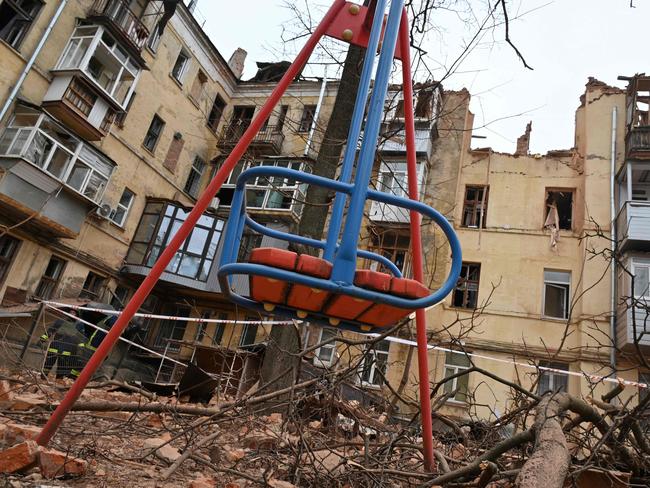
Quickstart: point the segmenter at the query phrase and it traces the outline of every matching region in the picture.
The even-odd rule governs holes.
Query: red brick
[[[216,488],[216,481],[212,478],[205,477],[201,476],[191,481],[188,488]]]
[[[87,466],[87,462],[82,460],[71,457],[65,453],[51,449],[41,449],[38,456],[38,461],[42,476],[49,479],[66,475],[77,475],[79,476],[84,474]]]
[[[0,401],[5,401],[10,400],[13,394],[13,390],[9,382],[5,380],[1,380],[0,383]]]
[[[4,433],[4,440],[5,444],[10,446],[19,443],[29,440],[35,440],[41,430],[41,428],[34,426],[21,424],[9,423],[6,425],[6,429]]]
[[[36,443],[32,441],[26,441],[26,442],[19,444],[0,452],[0,473],[11,473],[28,468],[35,463],[38,450],[38,447]]]

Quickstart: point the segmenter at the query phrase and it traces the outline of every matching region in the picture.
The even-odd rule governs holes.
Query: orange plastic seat
[[[317,312],[321,311],[327,300],[330,296],[330,293],[324,290],[297,284],[293,284],[287,298],[287,305],[301,311],[308,311]],[[308,275],[318,278],[325,279],[329,279],[332,271],[332,264],[326,260],[304,254],[298,257],[295,271],[301,274]],[[299,312],[299,316],[304,315]]]
[[[325,313],[333,317],[349,320],[354,320],[373,305],[373,302],[367,300],[345,295],[336,295],[330,302],[326,308]],[[360,270],[355,273],[354,285],[379,292],[386,293],[390,290],[390,286],[391,276],[385,273],[368,270]]]
[[[250,275],[249,281],[251,297],[255,300],[261,302],[279,304],[283,304],[290,286],[287,282],[257,275]],[[287,270],[294,270],[298,257],[297,253],[291,251],[275,248],[256,248],[251,252],[250,261],[252,263],[261,264]]]
[[[394,324],[410,314],[413,310],[395,307],[390,305],[377,303],[367,310],[357,318],[358,321],[378,326],[389,326]],[[425,297],[429,295],[429,290],[422,284],[415,280],[404,278],[393,277],[390,284],[390,293],[405,298],[417,299]]]

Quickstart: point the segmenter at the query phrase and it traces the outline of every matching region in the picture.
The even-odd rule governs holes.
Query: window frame
[[[542,305],[542,318],[553,320],[568,320],[571,303],[571,271],[543,268],[543,282]],[[564,317],[557,317],[546,314],[546,305],[547,285],[557,288],[561,286],[566,288],[566,292],[564,308]],[[554,273],[563,273],[568,275],[568,282],[562,282],[554,280],[547,280],[546,275],[547,272]]]
[[[202,180],[207,168],[207,163],[204,159],[197,155],[196,155],[189,170],[183,190],[187,194],[193,198],[196,199],[200,190]],[[200,163],[200,167],[197,168],[197,163]]]
[[[169,202],[149,201],[146,205],[132,239],[125,260],[128,265],[141,266],[151,268],[162,251],[176,231],[190,212],[183,207]],[[201,282],[206,282],[216,258],[218,249],[225,230],[225,220],[214,215],[203,213],[192,232],[183,243],[170,263],[164,271],[169,274]],[[196,229],[207,232],[203,248],[200,254],[188,251],[193,235]],[[183,259],[200,258],[194,275],[180,274]],[[147,241],[147,231],[140,240],[139,236],[143,225],[152,225],[151,235]],[[134,260],[132,254],[136,246],[143,250],[140,260]],[[145,218],[152,217],[156,219],[149,224],[145,224]],[[201,277],[201,273],[205,273],[205,278]],[[177,254],[181,254],[177,261],[176,257]]]
[[[479,306],[479,298],[481,274],[481,263],[475,262],[467,262],[463,261],[461,267],[461,274],[457,282],[451,295],[451,306],[455,308],[470,310],[476,310]],[[462,290],[458,287],[467,283],[476,283],[476,302],[473,307],[467,306],[470,290],[466,287]],[[472,280],[468,279],[471,273],[471,267],[478,267],[478,280]],[[457,292],[463,292],[463,300],[462,298],[463,305],[455,305]],[[463,269],[466,268],[467,270],[466,274],[467,278],[463,277]]]
[[[214,132],[216,132],[221,121],[227,105],[226,101],[223,99],[219,93],[217,93],[214,99],[212,104],[211,109],[206,120],[206,124],[208,128]],[[218,106],[218,101],[221,101],[222,106]]]
[[[1,36],[0,39],[15,50],[20,50],[23,41],[24,41],[32,27],[36,19],[42,10],[45,3],[43,0],[35,0],[39,5],[34,11],[30,12],[25,11],[21,6],[19,6],[15,0],[2,0],[0,5],[5,4],[9,5],[17,14],[19,16],[24,17],[19,21],[23,23],[19,28],[16,32],[13,27],[7,32],[10,33],[14,31],[14,39],[10,41]]]
[[[147,48],[151,53],[156,54],[159,47],[162,35],[159,31],[157,22],[155,23],[146,44]]]
[[[135,60],[120,44],[116,39],[104,26],[96,24],[79,24],[69,38],[52,72],[77,70],[83,72],[92,81],[93,86],[124,110],[138,82],[142,69]],[[101,81],[93,72],[89,62],[97,55],[98,49],[104,50],[104,55],[112,56],[112,62],[120,65],[116,75],[108,78],[109,86],[103,86]],[[122,91],[123,83],[128,82],[128,74],[132,77],[130,85],[123,95],[123,99],[117,98],[118,93]],[[82,41],[74,42],[81,39],[91,39],[84,49]],[[88,31],[94,28],[94,33],[84,33],[84,29]],[[83,55],[75,61],[77,52]],[[110,41],[112,45],[107,44],[106,40]],[[68,58],[69,53],[73,55]]]
[[[310,131],[313,124],[316,119],[316,115],[317,105],[311,104],[304,104],[302,113],[300,121],[298,125],[297,132],[306,133]]]
[[[177,56],[173,66],[170,72],[170,76],[182,86],[184,83],[184,79],[188,72],[191,60],[190,54],[183,48],[182,48]],[[182,57],[183,59],[182,63],[178,71],[176,72],[179,61]]]
[[[482,229],[486,228],[487,211],[489,203],[489,185],[466,185],[464,195],[460,226],[467,229]],[[471,220],[475,225],[470,225],[466,223],[466,215],[469,210],[471,213]],[[470,200],[467,196],[469,191],[475,191],[477,195],[476,198]],[[478,198],[480,192],[481,199]]]
[[[370,236],[369,250],[385,257],[395,264],[402,273],[403,276],[407,278],[411,277],[412,269],[412,258],[410,250],[411,243],[410,238],[410,234],[403,230],[395,229],[383,229],[376,234]],[[371,270],[385,272],[391,274],[393,273],[377,261],[368,259],[367,258],[365,267]],[[401,259],[402,265],[398,265]]]
[[[51,255],[36,288],[35,287],[34,296],[46,300],[50,300],[58,287],[67,265],[67,261],[55,255]],[[47,276],[45,274],[53,261],[54,262],[59,265],[56,270],[56,276]],[[40,289],[45,288],[45,291]],[[42,292],[46,291],[46,293]]]
[[[238,347],[245,347],[254,345],[258,343],[256,339],[259,331],[260,325],[259,323],[247,323],[243,325],[241,334],[238,343]],[[247,339],[251,337],[248,337],[251,330],[255,331],[252,337],[252,342],[245,342],[246,338]],[[255,320],[255,318],[250,317],[245,320]]]
[[[447,378],[460,372],[471,368],[471,362],[466,352],[462,351],[445,351],[444,374],[444,378]],[[449,402],[466,404],[469,393],[469,373],[461,377],[457,377],[444,383],[443,390],[444,393],[449,393],[459,388],[455,395],[448,398]],[[455,357],[462,357],[467,361],[467,365],[456,364],[450,359]],[[462,391],[463,384],[460,389],[457,381],[461,378],[465,378],[461,381],[465,383],[464,387],[466,391]],[[465,399],[456,398],[461,394]],[[449,374],[448,375],[449,370],[454,370]]]
[[[156,148],[162,137],[163,132],[166,125],[165,121],[156,113],[155,113],[152,118],[142,143],[143,147],[148,151],[153,154],[155,152]],[[148,139],[154,137],[152,133],[152,129],[155,121],[160,121],[160,128],[158,134],[156,135],[152,146],[150,148],[147,143]]]
[[[364,351],[365,355],[360,365],[361,370],[359,372],[360,384],[365,387],[380,389],[384,384],[384,378],[387,378],[389,366],[390,349],[391,341],[385,339],[368,346]],[[385,367],[381,374],[377,373],[379,368],[378,363]],[[387,346],[385,350],[377,350],[378,345]],[[381,362],[377,360],[380,355],[385,359]],[[366,371],[369,371],[366,379],[364,379]]]
[[[128,298],[131,292],[130,288],[121,284],[117,284],[114,290],[110,290],[111,297],[110,304],[117,310],[123,309],[128,301]],[[119,307],[113,302],[119,302]]]
[[[126,187],[125,187],[117,203],[115,208],[110,211],[109,219],[111,222],[119,227],[124,228],[127,219],[135,201],[136,194]],[[130,194],[129,204],[125,206],[122,201],[126,193]],[[122,219],[118,222],[115,218],[116,217],[118,208],[123,211],[122,215]]]
[[[0,286],[2,286],[7,278],[22,244],[22,240],[16,238],[6,233],[0,236]],[[7,255],[5,255],[5,250],[8,243],[10,247],[10,249]]]
[[[225,333],[226,323],[220,322],[222,323],[215,323],[215,326],[213,334],[211,338],[211,345],[216,346],[220,346],[223,339]],[[219,312],[217,318],[219,320],[223,321],[228,320],[228,312]]]
[[[109,183],[115,167],[114,163],[91,146],[83,142],[56,121],[44,113],[21,106],[20,109],[36,117],[32,125],[18,125],[17,120],[17,108],[7,126],[0,135],[0,146],[5,145],[7,150],[0,151],[0,156],[13,156],[18,157],[28,162],[85,198],[95,203],[100,202]],[[58,170],[56,165],[52,171],[52,165],[60,163],[57,153],[65,156],[65,163]],[[65,141],[54,138],[52,127],[66,136]],[[86,173],[78,181],[76,172],[79,168]],[[94,197],[86,193],[95,190]],[[92,187],[91,182],[97,186]],[[100,184],[96,185],[99,179]]]
[[[336,340],[334,340],[329,343],[318,347],[314,352],[313,362],[315,366],[326,367],[331,367],[336,362],[337,356],[337,351]],[[321,327],[319,333],[319,337],[316,344],[318,344],[324,341],[329,340],[338,336],[338,332],[336,329],[328,327]],[[323,359],[320,354],[329,352],[329,359]],[[328,335],[331,337],[323,337]]]
[[[568,373],[570,370],[570,364],[556,361],[547,361],[543,360],[539,362],[539,366],[549,368],[567,371],[567,373],[565,374],[553,371],[543,370],[538,370],[538,378],[536,391],[539,396],[549,391],[555,392],[560,391],[568,392],[569,386],[569,377]],[[563,378],[565,390],[557,390],[557,385],[554,384],[559,381],[559,378]],[[543,390],[542,389],[542,378],[548,378],[548,388]]]
[[[91,270],[90,269],[85,279],[78,297],[81,298],[87,298],[93,300],[100,301],[107,283],[107,277],[99,274]]]
[[[650,262],[645,263],[636,261],[633,257],[631,261],[633,280],[634,278],[635,292],[634,299],[641,299],[646,300],[650,302]],[[645,294],[643,295],[638,294],[638,283],[636,282],[637,274],[637,269],[641,268],[645,269],[648,275],[648,283],[646,283]],[[631,282],[630,285],[631,288]]]
[[[575,227],[575,206],[576,188],[571,188],[547,187],[545,189],[544,211],[543,218],[543,224],[547,220],[550,209],[550,207],[547,203],[552,193],[567,193],[571,194],[571,211],[570,220],[571,224],[569,228],[558,227],[558,231],[572,232]],[[558,224],[560,224],[561,220],[560,216],[558,214]]]

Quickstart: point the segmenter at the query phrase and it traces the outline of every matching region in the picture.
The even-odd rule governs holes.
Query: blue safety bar
[[[461,251],[458,239],[446,218],[432,208],[420,202],[368,189],[378,141],[381,121],[391,72],[403,7],[404,0],[392,0],[383,35],[383,40],[360,150],[357,156],[357,146],[362,128],[377,50],[381,36],[387,0],[378,0],[372,25],[339,180],[329,179],[283,167],[261,166],[245,170],[237,180],[226,231],[218,275],[222,290],[231,300],[245,307],[263,311],[264,305],[233,292],[232,287],[232,275],[257,275],[379,303],[412,310],[428,307],[440,302],[454,287],[460,274],[461,264]],[[438,290],[424,298],[410,299],[365,289],[354,285],[357,258],[362,257],[379,262],[400,278],[400,270],[384,256],[357,248],[366,200],[371,200],[417,212],[433,220],[443,231],[451,247],[452,259],[451,269],[446,280]],[[246,214],[245,189],[247,181],[261,176],[287,178],[311,185],[320,186],[336,193],[326,240],[322,241],[268,228],[256,222]],[[333,265],[330,279],[322,279],[261,264],[235,262],[246,225],[261,234],[323,250],[323,257]],[[275,312],[292,317],[296,311],[275,303]],[[310,319],[329,319],[328,315],[309,311]],[[342,325],[357,328],[361,325],[353,321],[341,321]],[[344,210],[348,204],[347,217],[343,223]],[[349,181],[356,166],[354,183]]]

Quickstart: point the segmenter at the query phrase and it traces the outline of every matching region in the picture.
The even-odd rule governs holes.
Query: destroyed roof
[[[279,62],[256,62],[258,70],[254,77],[247,81],[251,82],[278,82],[286,72],[292,63],[288,61],[281,61]],[[298,74],[296,79],[300,78],[301,74]]]

